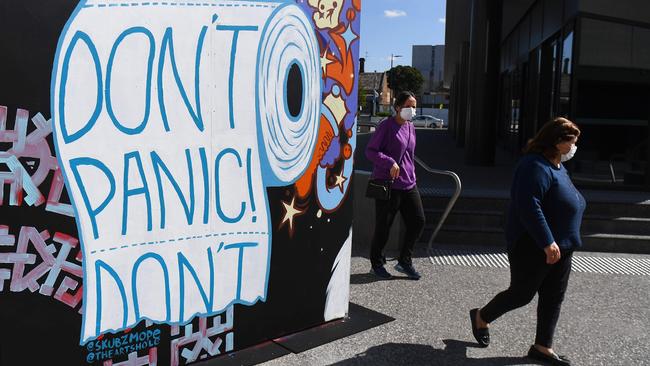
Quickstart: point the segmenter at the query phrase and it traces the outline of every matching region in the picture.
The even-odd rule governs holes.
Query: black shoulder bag
[[[388,180],[370,179],[367,186],[366,191],[366,197],[371,199],[384,200],[386,201],[390,199],[390,192],[393,180]]]
[[[386,201],[390,199],[391,187],[393,183],[393,179],[370,179],[367,186],[366,191],[366,197],[373,199],[382,200]],[[401,170],[401,164],[410,144],[411,135],[409,130],[409,139],[407,143],[406,147],[398,163]]]

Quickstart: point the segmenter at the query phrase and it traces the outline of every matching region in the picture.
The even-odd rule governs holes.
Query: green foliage
[[[394,91],[394,95],[398,94],[402,91],[410,91],[417,95],[418,95],[424,83],[424,79],[421,73],[416,69],[410,66],[404,66],[400,65],[395,67],[388,71],[388,86]]]
[[[362,87],[361,83],[359,81],[358,84],[358,104],[359,108],[362,108],[365,112],[366,108],[366,96],[369,94]]]

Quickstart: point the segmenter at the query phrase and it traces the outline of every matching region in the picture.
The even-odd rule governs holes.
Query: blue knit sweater
[[[518,239],[527,232],[534,240],[539,247],[543,248],[555,242],[564,250],[572,250],[581,246],[580,228],[583,215],[586,205],[585,199],[574,186],[564,166],[561,163],[559,168],[551,163],[543,156],[539,154],[527,154],[521,158],[515,170],[511,191],[511,198],[506,229],[506,235],[509,249],[513,248]]]

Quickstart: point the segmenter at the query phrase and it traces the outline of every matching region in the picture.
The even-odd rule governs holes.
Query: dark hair
[[[581,132],[580,131],[576,124],[567,119],[562,117],[558,117],[550,121],[543,125],[534,138],[529,140],[523,151],[525,153],[538,153],[546,155],[557,155],[559,152],[556,145],[564,141],[571,141],[579,136]]]
[[[416,99],[415,94],[409,91],[401,91],[397,96],[394,103],[394,108],[396,109],[402,107],[410,97]]]

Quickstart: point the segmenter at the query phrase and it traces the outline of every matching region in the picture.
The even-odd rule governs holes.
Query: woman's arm
[[[375,165],[384,169],[389,170],[395,164],[395,160],[383,152],[382,151],[383,147],[384,149],[383,143],[385,139],[388,132],[386,121],[383,121],[377,128],[370,138],[370,140],[366,148],[366,157]]]
[[[535,241],[538,246],[543,249],[549,246],[555,242],[542,209],[542,202],[552,183],[552,176],[547,167],[543,166],[540,162],[531,160],[521,167],[515,178],[514,187],[513,203],[517,209],[522,223],[527,231]]]

